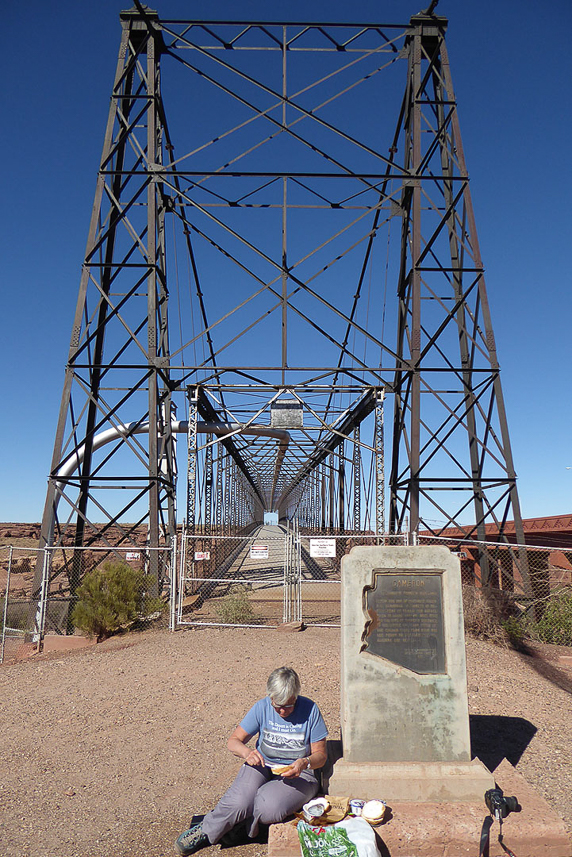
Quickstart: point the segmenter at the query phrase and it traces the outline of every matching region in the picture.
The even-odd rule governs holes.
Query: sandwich
[[[362,809],[362,817],[371,824],[379,824],[383,819],[385,811],[386,805],[382,800],[371,800],[366,802]]]
[[[279,765],[271,767],[271,772],[276,775],[282,775],[289,770],[293,766],[290,764],[288,765]]]

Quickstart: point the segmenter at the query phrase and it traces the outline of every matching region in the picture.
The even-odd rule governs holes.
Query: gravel
[[[93,648],[57,655],[48,654],[0,667],[0,763],[1,767],[0,798],[1,852],[4,857],[154,857],[173,853],[173,841],[194,814],[208,811],[228,785],[240,764],[226,749],[226,739],[253,701],[263,695],[266,677],[275,666],[290,664],[302,675],[303,693],[317,700],[333,738],[339,738],[339,631],[320,627],[289,634],[263,629],[200,628],[171,633],[161,630],[113,638]],[[493,766],[505,755],[554,807],[572,832],[572,748],[570,740],[572,668],[558,658],[569,651],[547,646],[533,656],[520,654],[482,641],[467,640],[468,685],[474,749]],[[254,844],[227,851],[245,857],[258,857],[267,852],[264,845]],[[204,857],[214,857],[216,846],[203,851]]]

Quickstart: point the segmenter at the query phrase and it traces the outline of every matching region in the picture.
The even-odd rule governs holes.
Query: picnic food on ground
[[[331,805],[327,798],[323,797],[318,797],[303,805],[303,811],[307,821],[313,818],[319,818],[330,809]]]
[[[384,816],[386,804],[380,800],[370,800],[365,803],[362,809],[361,816],[367,821],[372,824],[375,824],[381,822]]]
[[[311,801],[309,805],[322,805],[322,812],[327,812],[331,807],[330,802],[327,797],[318,797]]]

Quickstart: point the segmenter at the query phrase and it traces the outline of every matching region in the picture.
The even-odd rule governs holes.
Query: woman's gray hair
[[[300,680],[297,674],[292,668],[283,666],[274,670],[270,675],[267,681],[266,689],[267,695],[273,703],[279,706],[284,704],[293,697],[298,697],[301,687]]]

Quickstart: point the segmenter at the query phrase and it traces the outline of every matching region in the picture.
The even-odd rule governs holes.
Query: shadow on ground
[[[521,660],[528,666],[544,678],[567,693],[572,694],[572,676],[569,670],[558,666],[546,659],[532,645],[525,645],[519,653]],[[572,654],[572,647],[569,652]]]
[[[533,724],[524,718],[492,715],[469,715],[472,756],[480,759],[492,773],[502,761],[505,758],[515,767],[538,729]]]

